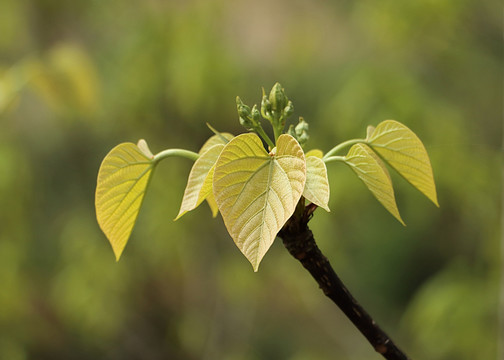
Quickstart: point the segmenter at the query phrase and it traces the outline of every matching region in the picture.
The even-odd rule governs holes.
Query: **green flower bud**
[[[252,121],[248,118],[239,117],[239,120],[240,124],[248,130],[250,130],[248,131],[254,130],[254,125]]]
[[[300,117],[299,119],[299,123],[296,125],[295,130],[296,133],[299,137],[303,132],[307,132],[309,130],[309,126],[307,122],[305,121],[303,117]]]
[[[254,129],[254,121],[252,120],[251,111],[250,107],[244,104],[238,96],[236,99],[238,115],[239,115],[239,121],[241,125],[245,127],[249,131]]]
[[[250,112],[250,107],[249,107],[243,103],[239,97],[237,97],[236,100],[237,106],[237,110],[240,117],[246,118],[250,117],[251,113]]]
[[[307,132],[304,132],[300,135],[299,135],[297,139],[300,145],[303,146],[309,140],[309,136]]]
[[[277,82],[273,87],[269,95],[269,102],[270,102],[272,106],[272,110],[278,114],[278,117],[280,114],[286,106],[288,100],[285,94],[284,90],[281,85]]]
[[[294,128],[292,124],[289,129],[289,131],[291,131],[296,135],[293,135],[297,140],[302,147],[303,147],[308,140],[309,139],[308,130],[309,127],[307,122],[301,117],[299,118],[299,122]]]
[[[272,116],[272,106],[266,95],[264,93],[264,89],[263,91],[263,95],[261,103],[261,113],[264,118],[270,120],[271,122]]]
[[[288,118],[289,117],[293,114],[294,110],[293,104],[292,101],[288,101],[287,106],[285,107],[283,111],[284,115],[284,118]]]
[[[288,134],[292,136],[297,139],[297,135],[295,131],[294,125],[291,124],[288,129],[287,131],[287,135]]]
[[[259,123],[261,118],[261,115],[258,109],[256,104],[253,105],[251,112],[251,118],[252,118],[254,122]]]

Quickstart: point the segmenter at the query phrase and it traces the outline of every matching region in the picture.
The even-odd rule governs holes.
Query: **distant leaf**
[[[401,218],[396,204],[394,192],[389,174],[383,163],[373,151],[366,144],[355,144],[349,151],[345,158],[345,161],[363,182],[381,204],[400,222],[405,225]]]
[[[179,213],[175,219],[176,221],[187,212],[192,210],[199,206],[204,199],[209,195],[212,194],[212,182],[214,166],[224,146],[223,144],[216,144],[203,153],[195,162],[191,170]]]
[[[100,84],[96,66],[86,50],[71,43],[64,43],[52,47],[48,53],[45,60],[39,64],[31,63],[26,69],[35,75],[30,82],[36,92],[51,106],[56,110],[63,111],[73,111],[78,110],[79,112],[92,113],[98,109],[100,98]],[[93,119],[92,115],[83,118]]]
[[[318,158],[322,159],[324,154],[323,153],[321,150],[317,149],[313,149],[309,151],[305,154],[305,157],[314,156]]]
[[[306,165],[303,151],[298,143],[291,135],[283,134],[277,139],[276,154],[269,154],[265,151],[261,139],[253,133],[238,135],[226,145],[217,161],[213,181],[214,192],[215,198],[229,233],[238,247],[251,263],[255,271],[280,230],[294,211],[303,191],[306,179]]]
[[[209,138],[204,144],[199,151],[199,154],[203,154],[205,152],[213,146],[219,144],[226,145],[229,140],[230,140],[234,137],[232,134],[228,133],[220,133],[221,136],[218,135],[214,135]],[[228,140],[224,141],[223,137]]]
[[[111,244],[118,261],[134,227],[155,163],[136,145],[132,143],[122,143],[111,150],[104,159],[99,169],[95,199],[96,215],[100,227],[107,237]]]
[[[437,206],[438,204],[436,191],[431,164],[428,155],[424,146],[420,139],[408,128],[404,125],[394,120],[386,120],[379,124],[368,139],[368,143],[372,148],[376,152],[401,175],[428,198]]]
[[[326,166],[324,162],[321,158],[314,156],[306,156],[306,181],[303,196],[309,201],[329,212],[330,212],[328,205],[330,192]]]

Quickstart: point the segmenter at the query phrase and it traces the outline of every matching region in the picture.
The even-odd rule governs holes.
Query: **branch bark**
[[[336,274],[328,260],[322,253],[316,244],[312,233],[307,224],[316,208],[313,204],[304,207],[304,201],[301,201],[297,210],[284,226],[278,235],[283,241],[285,247],[293,257],[300,261],[304,268],[308,270],[326,296],[330,298],[345,314],[366,338],[376,351],[386,359],[393,360],[411,360],[408,356],[400,350],[392,340],[378,325],[352,295]]]

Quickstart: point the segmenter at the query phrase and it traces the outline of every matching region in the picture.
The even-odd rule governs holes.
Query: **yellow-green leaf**
[[[118,261],[134,227],[155,163],[136,145],[132,143],[122,143],[114,148],[106,155],[99,169],[95,199],[96,214],[99,225],[111,244]]]
[[[214,195],[227,229],[237,246],[250,262],[256,272],[263,257],[271,245],[281,228],[293,213],[304,189],[306,178],[306,164],[303,151],[298,143],[291,135],[283,134],[277,139],[276,154],[266,152],[259,137],[252,133],[240,135],[231,140],[224,148],[216,164],[213,182]]]
[[[424,146],[420,139],[408,128],[404,125],[394,120],[387,120],[380,123],[374,130],[367,140],[369,145],[391,166],[410,183],[428,198],[437,206],[438,204],[436,191],[431,164],[428,155]]]
[[[56,110],[65,111],[76,109],[80,112],[92,113],[97,110],[100,99],[100,83],[96,67],[87,51],[80,47],[70,43],[58,45],[50,49],[46,61],[42,62],[38,60],[30,60],[26,62],[25,70],[33,74],[30,84],[37,93],[51,106]],[[85,118],[92,119],[96,117],[86,116]]]
[[[224,132],[225,133],[220,133],[221,136],[217,135],[214,135],[209,138],[203,145],[199,151],[200,156],[201,155],[213,146],[219,144],[225,145],[234,137],[232,134]],[[224,141],[225,138],[228,141]]]
[[[147,143],[144,139],[140,139],[137,144],[137,146],[148,158],[153,159],[154,157]]]
[[[306,156],[306,181],[303,196],[309,201],[329,212],[330,210],[328,204],[330,193],[329,185],[326,166],[324,162],[321,158],[314,156]]]
[[[199,151],[199,154],[202,154],[212,147],[212,146],[220,144],[225,145],[235,136],[229,133],[225,132],[223,133],[215,134],[208,139],[204,144]],[[212,212],[212,216],[215,218],[218,213],[218,207],[215,201],[213,194],[209,194],[206,198],[206,200]],[[213,169],[212,174],[207,178],[211,180],[213,175]]]
[[[190,172],[187,185],[184,194],[180,210],[175,220],[177,220],[187,212],[192,210],[199,206],[204,199],[212,193],[212,182],[214,166],[224,146],[223,144],[216,144],[203,153],[195,162]]]
[[[367,129],[367,133],[366,140],[369,140],[375,130],[375,127],[371,125],[368,125]]]
[[[393,188],[389,173],[380,159],[367,145],[360,143],[353,146],[345,157],[345,161],[363,182],[381,204],[400,222],[405,225],[399,213],[396,202]]]
[[[322,159],[324,154],[323,153],[321,150],[317,149],[312,149],[305,154],[306,158],[308,158],[310,156],[314,156]]]
[[[219,209],[212,191],[207,197],[206,200],[210,208],[212,213],[212,217],[215,218],[218,214]]]

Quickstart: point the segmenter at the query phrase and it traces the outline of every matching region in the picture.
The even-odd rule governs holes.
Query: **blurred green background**
[[[295,107],[295,116],[303,116],[310,124],[310,146],[326,150],[343,140],[364,136],[366,127],[390,118],[404,123],[421,137],[432,159],[440,205],[439,209],[397,176],[393,176],[399,208],[408,226],[403,228],[379,204],[347,167],[333,162],[329,167],[331,189],[330,214],[319,209],[311,223],[316,239],[347,286],[401,347],[415,359],[498,359],[498,311],[501,262],[502,72],[501,7],[490,1],[447,0],[371,1],[257,1],[1,0],[0,13],[0,359],[236,359],[240,360],[271,359],[381,359],[277,240],[256,274],[231,240],[220,217],[212,219],[206,204],[174,223],[191,164],[187,159],[167,159],[158,167],[129,244],[119,264],[94,218],[94,190],[100,161],[117,143],[145,138],[154,153],[166,148],[185,148],[196,151],[211,134],[205,124],[236,134],[244,131],[238,124],[234,99],[237,94],[248,104],[260,101],[260,89],[281,82]]]

